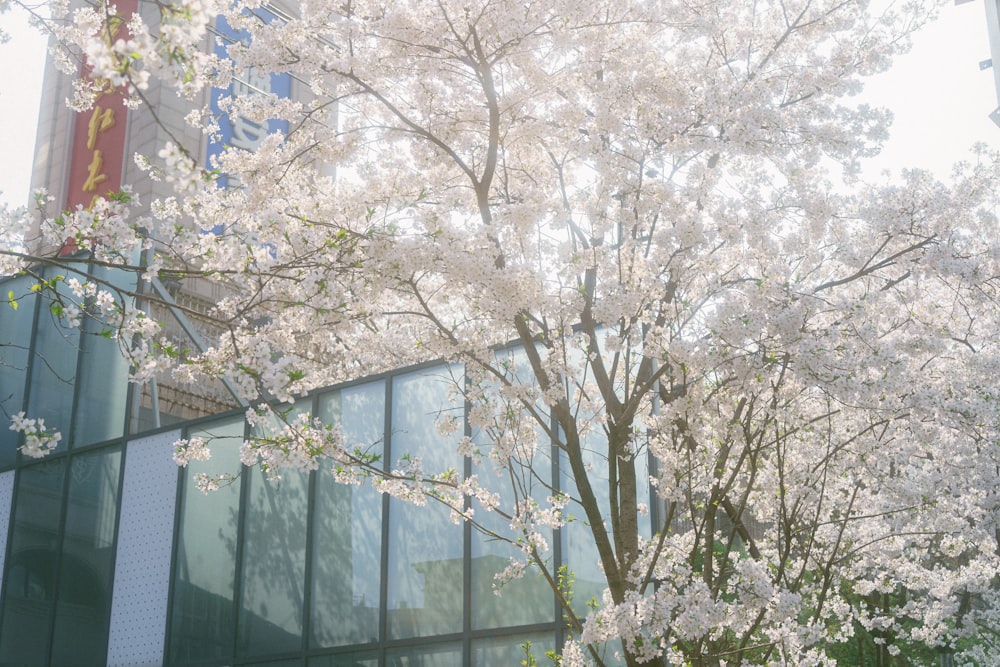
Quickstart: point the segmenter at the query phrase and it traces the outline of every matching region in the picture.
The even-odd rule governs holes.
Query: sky
[[[33,157],[40,94],[46,48],[44,37],[27,26],[26,16],[21,12],[13,10],[0,15],[0,29],[11,36],[9,41],[0,45],[0,192],[0,200],[12,206],[25,205],[29,200],[30,174]]]
[[[992,69],[980,70],[979,62],[990,58],[983,0],[976,0],[959,5],[947,4],[941,8],[940,18],[916,35],[912,51],[898,58],[891,71],[869,80],[864,95],[866,102],[891,109],[895,117],[891,136],[881,155],[865,166],[864,173],[869,178],[879,178],[884,170],[918,167],[930,170],[945,179],[955,162],[966,158],[971,145],[981,141],[1000,151],[1000,129],[988,117],[998,105]],[[27,203],[45,47],[43,38],[26,26],[25,15],[14,10],[0,16],[0,29],[12,35],[10,41],[0,45],[0,199],[15,207]]]

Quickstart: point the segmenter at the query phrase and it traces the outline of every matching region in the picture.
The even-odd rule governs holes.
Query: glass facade
[[[519,552],[467,525],[452,523],[447,506],[432,502],[419,507],[381,495],[370,485],[337,484],[327,462],[315,473],[284,471],[277,482],[240,464],[239,448],[248,433],[242,410],[140,434],[128,432],[129,394],[126,369],[111,341],[90,324],[68,329],[28,288],[31,282],[17,278],[3,285],[26,295],[0,316],[0,402],[8,415],[24,409],[65,434],[60,449],[41,462],[13,455],[18,440],[0,428],[0,469],[15,475],[7,535],[0,605],[0,667],[124,664],[131,648],[109,647],[109,635],[126,644],[138,634],[127,626],[129,604],[147,609],[147,664],[186,666],[410,667],[517,665],[530,658],[543,665],[562,640],[562,613],[547,585],[530,572],[494,594],[494,577]],[[516,496],[543,499],[569,482],[543,427],[520,428],[516,440],[522,462],[503,483],[494,474],[490,446],[498,433],[473,432],[463,391],[469,382],[460,366],[438,364],[408,369],[314,393],[294,406],[340,426],[347,440],[387,471],[419,456],[426,471],[453,469],[458,477],[473,475],[510,504]],[[177,498],[159,503],[150,521],[134,512],[125,520],[127,553],[150,560],[149,567],[124,566],[118,537],[124,487],[140,498],[145,474],[139,467],[128,473],[128,460],[168,461],[175,437],[209,439],[213,455],[209,461],[192,463],[161,489]],[[589,533],[579,523],[547,535],[554,569],[567,561],[577,583],[576,603],[582,606],[603,587]],[[131,581],[162,570],[162,594],[111,608],[116,595],[144,589]],[[192,480],[195,474],[229,475],[221,489],[205,495]],[[476,516],[486,530],[507,531],[506,521],[482,512]],[[457,453],[463,435],[479,447],[475,459]],[[515,373],[520,354],[508,349],[509,369]],[[164,526],[173,526],[171,538],[163,540]],[[496,423],[497,432],[517,425]]]
[[[3,613],[0,622],[0,665],[60,665],[102,664],[106,650],[114,560],[114,544],[121,459],[119,447],[107,447],[74,457],[45,461],[20,470],[15,488],[15,505],[4,584]]]
[[[0,307],[0,409],[5,422],[18,411],[44,420],[47,430],[59,430],[63,439],[49,456],[39,462],[17,454],[21,436],[3,426],[0,431],[0,469],[16,468],[10,513],[9,532],[1,537],[6,545],[4,578],[0,598],[0,665],[99,665],[105,663],[110,622],[122,464],[122,443],[128,399],[128,369],[112,339],[85,316],[79,326],[70,326],[61,311],[76,301],[66,286],[67,278],[94,279],[116,287],[134,290],[122,276],[76,262],[67,262],[0,282],[7,299]],[[42,279],[55,289],[53,298],[44,298],[32,287]]]
[[[73,297],[66,285],[68,279],[96,282],[117,297],[118,303],[124,306],[120,290],[135,292],[135,276],[77,262],[66,262],[39,270],[37,275],[26,275],[0,280],[7,302],[0,302],[0,415],[6,420],[22,410],[31,417],[43,419],[47,428],[59,431],[63,436],[55,452],[59,453],[122,437],[125,433],[129,399],[128,368],[110,331],[93,318],[82,316],[79,326],[71,326],[60,313],[71,306],[87,307],[90,302]],[[0,470],[15,465],[18,434],[4,428],[0,434]],[[41,297],[35,287],[41,279],[53,286],[54,295]]]
[[[443,666],[520,664],[528,649],[543,664],[558,642],[558,626],[554,595],[530,577],[512,583],[501,598],[493,593],[494,575],[506,566],[515,549],[451,521],[448,509],[438,503],[419,507],[380,495],[369,485],[337,484],[328,467],[309,475],[287,470],[278,481],[268,481],[258,469],[245,470],[226,487],[207,495],[196,489],[191,476],[201,472],[216,475],[240,470],[236,449],[243,429],[241,412],[187,428],[185,436],[211,439],[217,452],[209,462],[191,464],[182,474],[166,664],[173,665]],[[388,470],[400,461],[420,457],[426,470],[454,469],[463,475],[475,472],[471,462],[457,454],[460,432],[443,435],[438,426],[443,419],[465,423],[467,406],[454,390],[464,382],[461,367],[437,365],[399,372],[317,393],[310,403],[295,406],[341,427],[348,443],[364,450]],[[535,474],[551,476],[550,447],[546,442],[535,464]]]
[[[62,500],[66,465],[62,459],[44,462],[21,471],[15,489],[16,502],[9,541],[10,548],[4,580],[4,607],[0,622],[0,664],[45,664],[48,659],[48,650],[55,596],[61,518],[64,504]]]

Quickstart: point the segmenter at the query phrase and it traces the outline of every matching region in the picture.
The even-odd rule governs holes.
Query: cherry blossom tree
[[[955,648],[968,665],[1000,661],[1000,498],[998,298],[997,156],[974,152],[947,186],[916,170],[879,186],[858,179],[859,161],[878,152],[889,114],[854,102],[865,77],[883,70],[934,8],[914,3],[873,11],[863,2],[796,0],[754,2],[483,0],[300,2],[272,9],[278,20],[262,21],[255,2],[160,1],[158,21],[125,16],[131,36],[114,41],[99,38],[114,6],[85,7],[51,26],[71,55],[142,103],[152,85],[173,86],[192,103],[188,122],[217,137],[219,120],[201,106],[207,86],[225,86],[248,67],[293,75],[299,92],[290,100],[261,94],[231,98],[222,111],[252,120],[285,119],[290,130],[265,137],[255,153],[230,147],[206,165],[193,147],[171,144],[139,160],[151,177],[171,181],[177,194],[138,207],[126,194],[42,221],[40,248],[70,237],[95,260],[153,278],[199,277],[227,287],[212,315],[220,333],[202,353],[179,354],[154,323],[115,298],[96,299],[112,285],[76,285],[59,298],[80,297],[76,313],[112,322],[138,382],[162,374],[189,381],[229,377],[259,420],[309,389],[414,362],[445,358],[466,369],[455,389],[473,408],[458,452],[473,459],[476,476],[424,468],[416,458],[383,465],[307,414],[270,436],[244,443],[244,461],[278,475],[283,466],[330,470],[346,483],[367,483],[413,502],[443,501],[462,519],[522,550],[500,578],[535,569],[561,598],[572,639],[562,650],[563,664],[606,663],[610,645],[627,665],[836,664],[867,650],[883,665],[900,655]],[[568,573],[552,566],[551,528],[586,531],[607,587],[590,610],[573,601]],[[219,58],[209,48],[216,14],[250,36]],[[552,445],[572,484],[558,491],[537,470]],[[6,273],[54,260],[14,249],[0,259]],[[204,442],[181,442],[177,459],[207,456]],[[142,244],[154,254],[142,267],[131,259]],[[84,83],[74,103],[86,107],[94,86]],[[442,430],[466,428],[442,418]]]

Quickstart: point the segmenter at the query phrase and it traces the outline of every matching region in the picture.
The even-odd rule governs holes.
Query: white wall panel
[[[162,665],[163,658],[178,473],[177,465],[173,462],[171,444],[180,437],[180,431],[172,431],[133,441],[127,445],[117,547],[117,554],[107,663],[109,667],[152,667]]]

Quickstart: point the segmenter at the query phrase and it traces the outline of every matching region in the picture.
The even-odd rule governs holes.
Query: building
[[[994,123],[1000,126],[1000,4],[995,0],[984,0],[986,20],[990,51],[990,57],[980,62],[980,69],[991,68],[997,95],[998,107],[989,114]],[[956,0],[955,5],[964,4],[970,0]]]
[[[221,490],[204,495],[193,482],[192,474],[239,472],[239,448],[246,428],[242,409],[146,431],[134,414],[142,396],[125,385],[125,370],[107,338],[61,327],[31,294],[21,301],[14,317],[0,317],[0,339],[6,359],[0,375],[3,398],[60,425],[72,414],[59,447],[44,460],[11,457],[17,442],[13,431],[1,436],[5,459],[0,477],[0,542],[4,579],[0,608],[0,665],[367,665],[519,665],[527,640],[538,659],[560,642],[563,624],[552,593],[530,574],[493,595],[494,576],[515,552],[509,546],[486,539],[466,525],[451,524],[445,507],[416,507],[382,496],[369,487],[337,484],[330,472],[286,473],[278,483],[266,481],[259,469],[248,469]],[[465,410],[450,403],[448,388],[460,368],[432,363],[317,392],[297,406],[340,424],[351,442],[368,443],[391,461],[393,451],[406,451],[442,466],[464,467],[450,438],[439,435],[434,422],[442,409]],[[180,470],[172,459],[172,442],[193,436],[213,439],[214,458]],[[553,551],[556,559],[589,551],[583,531],[564,530]],[[602,588],[598,571],[576,570],[577,594],[583,603]],[[3,288],[16,290],[22,278],[4,281]],[[29,351],[17,346],[17,340],[32,340]],[[558,464],[548,471],[558,485]]]
[[[161,382],[139,388],[128,385],[128,368],[114,342],[86,317],[82,328],[70,328],[31,286],[36,281],[72,274],[99,276],[133,292],[138,287],[119,274],[74,260],[72,247],[36,272],[0,280],[7,301],[0,312],[0,408],[6,419],[22,411],[61,431],[63,439],[48,457],[38,460],[16,453],[23,435],[0,428],[0,666],[66,666],[251,665],[279,667],[518,665],[529,651],[540,662],[564,640],[564,621],[550,588],[530,574],[494,595],[494,576],[517,550],[451,522],[445,507],[414,507],[382,496],[369,486],[338,485],[327,471],[286,475],[270,484],[257,469],[241,468],[238,449],[246,433],[245,410],[224,385],[191,387]],[[165,126],[196,148],[204,139],[184,127],[185,105],[164,90],[152,89],[143,108],[127,112],[113,98],[80,115],[62,105],[72,81],[49,67],[44,86],[33,185],[45,185],[62,207],[85,204],[103,182],[132,182],[143,201],[168,193],[125,158],[166,142]],[[350,441],[365,443],[388,464],[402,452],[420,455],[435,465],[470,471],[471,463],[457,455],[454,439],[437,433],[435,418],[444,409],[461,419],[466,406],[450,404],[448,385],[463,375],[460,367],[430,363],[315,392],[296,406],[341,425]],[[219,297],[210,282],[167,285],[154,280],[160,310],[151,313],[196,348],[210,323],[196,316]],[[552,536],[554,566],[573,558],[579,608],[604,589],[585,527]],[[195,436],[213,440],[214,458],[182,469],[173,461],[173,442]],[[221,490],[204,495],[192,480],[195,473],[239,473]],[[554,488],[561,486],[558,457],[553,449],[540,463]],[[249,149],[262,127],[249,125],[228,130]]]
[[[63,327],[29,286],[31,277],[3,280],[2,288],[20,295],[17,311],[5,309],[0,321],[0,389],[7,412],[19,406],[67,434],[52,454],[40,460],[14,456],[18,434],[0,431],[0,554],[4,575],[0,604],[0,665],[263,665],[289,667],[296,665],[517,665],[528,640],[537,659],[560,644],[564,626],[555,596],[531,573],[493,594],[494,576],[517,550],[450,521],[446,507],[417,507],[384,497],[370,487],[338,484],[328,470],[284,474],[279,483],[266,481],[259,469],[244,469],[228,486],[207,495],[198,490],[192,475],[239,473],[239,447],[247,433],[243,408],[148,430],[142,415],[144,394],[126,385],[126,369],[111,341],[96,331]],[[471,471],[472,463],[456,454],[457,436],[441,436],[435,424],[442,409],[460,417],[467,406],[453,403],[449,389],[463,371],[454,365],[429,364],[315,392],[295,406],[342,426],[350,442],[365,443],[386,462],[404,452],[423,457],[430,466]],[[572,561],[579,610],[603,588],[586,528],[571,526],[552,536],[555,563]],[[172,459],[174,441],[195,436],[212,440],[213,459],[180,469]],[[540,456],[539,471],[560,486],[559,457],[553,454]]]

